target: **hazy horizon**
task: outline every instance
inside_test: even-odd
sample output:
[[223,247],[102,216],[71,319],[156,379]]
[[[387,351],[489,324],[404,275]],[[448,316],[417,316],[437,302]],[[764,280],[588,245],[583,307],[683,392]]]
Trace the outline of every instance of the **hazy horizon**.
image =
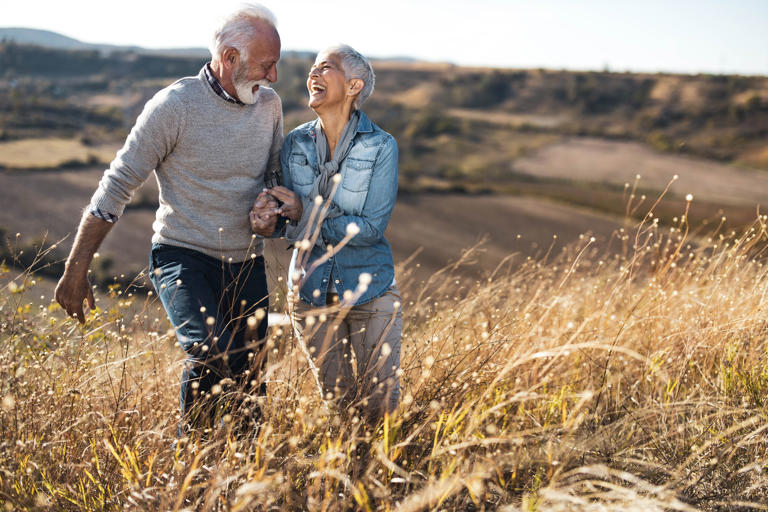
[[[386,10],[352,9],[340,0],[330,0],[320,7],[306,0],[290,0],[265,4],[276,14],[284,50],[317,51],[340,40],[375,58],[407,57],[430,62],[447,62],[465,66],[649,72],[768,75],[768,2],[743,0],[726,5],[714,0],[700,2],[684,1],[671,4],[657,0],[641,4],[629,3],[620,5],[602,0],[593,0],[575,5],[564,0],[553,0],[532,5],[516,0],[480,0],[472,5],[426,0],[411,2],[394,0]],[[138,46],[150,49],[205,48],[217,19],[240,3],[233,0],[197,6],[193,9],[177,0],[162,3],[137,0],[128,12],[94,0],[77,0],[66,4],[43,0],[33,12],[18,2],[4,6],[3,26],[49,30],[87,43]]]

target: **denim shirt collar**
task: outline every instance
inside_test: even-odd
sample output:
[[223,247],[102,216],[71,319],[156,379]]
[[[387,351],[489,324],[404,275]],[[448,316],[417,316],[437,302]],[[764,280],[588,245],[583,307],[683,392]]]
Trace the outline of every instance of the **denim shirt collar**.
[[[359,111],[360,113],[359,119],[356,131],[355,133],[369,133],[373,132],[373,124],[363,111]],[[310,122],[306,127],[305,134],[314,140],[316,136],[316,131],[321,129],[320,120],[318,117],[314,122]]]

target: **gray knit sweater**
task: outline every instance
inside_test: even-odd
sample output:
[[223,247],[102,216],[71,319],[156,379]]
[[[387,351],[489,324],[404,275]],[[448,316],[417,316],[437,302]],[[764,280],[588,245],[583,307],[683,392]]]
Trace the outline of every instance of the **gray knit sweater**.
[[145,106],[123,147],[104,174],[90,205],[119,217],[135,191],[154,169],[159,188],[159,206],[153,226],[154,231],[153,242],[189,248],[216,258],[241,262],[254,253],[260,255],[263,250],[263,239],[251,235],[248,213],[258,194],[264,186],[265,171],[280,172],[279,154],[283,138],[281,101],[273,89],[261,87],[255,105],[239,105],[227,102],[213,91],[202,70],[197,76],[184,78],[158,92]]

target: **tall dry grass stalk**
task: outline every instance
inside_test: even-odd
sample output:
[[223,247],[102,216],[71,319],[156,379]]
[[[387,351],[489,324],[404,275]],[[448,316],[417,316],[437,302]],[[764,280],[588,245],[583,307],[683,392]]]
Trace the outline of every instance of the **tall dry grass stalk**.
[[423,285],[407,285],[408,266],[398,271],[404,291],[403,392],[399,412],[374,426],[325,406],[301,350],[288,327],[271,328],[264,377],[270,390],[261,403],[266,418],[260,429],[236,434],[237,418],[227,414],[206,440],[197,437],[175,444],[181,352],[156,299],[113,289],[83,328],[44,300],[33,306],[33,275],[4,283],[0,304],[0,430],[0,499],[8,510],[511,510],[766,510],[768,501],[768,276],[765,261],[767,217],[763,216],[742,232],[689,234],[683,215],[674,227],[662,227],[649,216],[637,229],[617,232],[620,249],[611,254],[598,249],[588,236],[556,256],[507,262],[485,279],[467,284],[454,270],[473,252]]

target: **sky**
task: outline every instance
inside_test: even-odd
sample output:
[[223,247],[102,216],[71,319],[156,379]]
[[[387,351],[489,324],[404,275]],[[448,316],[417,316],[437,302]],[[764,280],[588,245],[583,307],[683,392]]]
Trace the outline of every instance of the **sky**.
[[[390,0],[386,2],[354,2],[347,0],[264,0],[264,4],[276,14],[284,50],[316,50],[343,41],[370,57],[411,57],[424,60],[472,66],[656,72],[768,74],[768,0],[537,0],[476,0],[461,2],[449,0]],[[0,0],[0,27],[29,27],[55,31],[85,42],[133,45],[155,48],[207,47],[210,34],[223,14],[237,7],[241,1],[135,0],[120,3],[113,0],[37,0],[33,5],[13,0]]]

